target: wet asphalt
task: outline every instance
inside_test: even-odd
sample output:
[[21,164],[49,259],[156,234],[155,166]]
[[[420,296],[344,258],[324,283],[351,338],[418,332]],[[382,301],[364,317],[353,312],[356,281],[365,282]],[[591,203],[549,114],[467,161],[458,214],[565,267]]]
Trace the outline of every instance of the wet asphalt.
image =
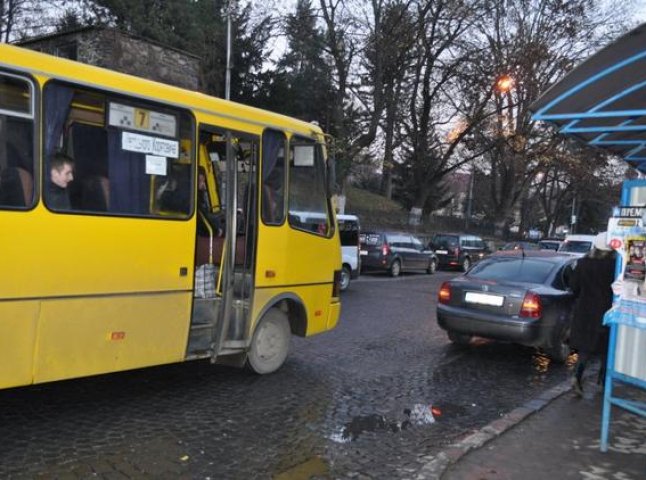
[[446,447],[568,378],[569,366],[553,365],[532,348],[480,340],[465,348],[452,346],[435,321],[435,297],[442,282],[456,273],[440,272],[434,275],[407,274],[395,279],[379,274],[363,275],[344,292],[341,322],[334,331],[306,339],[294,339],[290,356],[280,372],[260,378],[245,371],[195,362],[0,391],[0,478],[174,478],[201,479],[412,478],[430,460]]

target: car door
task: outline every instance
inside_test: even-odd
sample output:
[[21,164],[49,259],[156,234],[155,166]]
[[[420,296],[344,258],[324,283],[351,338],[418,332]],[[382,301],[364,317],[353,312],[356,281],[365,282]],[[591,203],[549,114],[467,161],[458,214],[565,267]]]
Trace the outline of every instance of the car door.
[[404,235],[397,233],[388,234],[388,242],[391,247],[392,253],[394,258],[399,258],[402,268],[408,268],[410,260],[410,254],[406,239]]
[[426,269],[428,266],[428,260],[429,256],[425,251],[424,247],[422,243],[418,238],[411,234],[410,238],[412,253],[414,257],[415,261],[415,268],[420,269]]
[[569,328],[571,320],[571,313],[574,306],[575,298],[570,286],[572,277],[574,273],[578,259],[573,259],[560,267],[556,274],[552,283],[552,286],[559,294],[552,297],[554,307],[558,310],[555,314],[556,321]]

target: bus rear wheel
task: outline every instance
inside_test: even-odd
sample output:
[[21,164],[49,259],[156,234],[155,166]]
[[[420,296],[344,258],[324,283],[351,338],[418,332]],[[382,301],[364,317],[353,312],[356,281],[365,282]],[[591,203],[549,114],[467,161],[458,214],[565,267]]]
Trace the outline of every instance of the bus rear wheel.
[[247,361],[248,367],[254,372],[261,375],[271,373],[277,370],[281,367],[288,355],[291,336],[291,332],[289,322],[285,313],[275,307],[266,312],[255,329],[248,354]]

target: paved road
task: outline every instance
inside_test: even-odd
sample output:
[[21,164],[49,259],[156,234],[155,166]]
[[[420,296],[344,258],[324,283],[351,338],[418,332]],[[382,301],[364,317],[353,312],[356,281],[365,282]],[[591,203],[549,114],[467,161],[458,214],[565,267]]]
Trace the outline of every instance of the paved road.
[[[194,362],[10,390],[0,391],[0,478],[243,478],[410,478],[442,448],[565,379],[567,367],[550,365],[532,349],[481,340],[466,349],[452,346],[434,321],[435,296],[441,282],[455,274],[440,271],[437,275],[411,274],[395,279],[378,275],[364,275],[344,293],[342,320],[335,331],[307,339],[296,339],[288,363],[274,375],[259,377],[237,370]],[[437,407],[434,424],[427,407]]]

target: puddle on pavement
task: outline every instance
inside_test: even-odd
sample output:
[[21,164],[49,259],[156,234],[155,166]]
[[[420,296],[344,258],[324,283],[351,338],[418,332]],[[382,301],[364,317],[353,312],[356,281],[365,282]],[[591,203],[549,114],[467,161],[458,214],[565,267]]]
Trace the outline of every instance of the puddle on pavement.
[[329,474],[329,467],[323,459],[319,457],[314,457],[272,477],[273,480],[302,480],[327,479],[331,478]]
[[370,414],[372,415],[359,416],[352,419],[343,429],[341,435],[344,440],[349,441],[355,440],[362,434],[368,432],[390,431],[394,433],[400,430],[400,425],[396,422],[388,422],[384,416],[376,414]]
[[467,415],[469,408],[477,407],[475,403],[468,407],[456,404],[444,403],[440,405],[414,404],[412,408],[405,408],[401,417],[395,420],[389,420],[385,416],[377,414],[364,415],[355,417],[349,422],[337,433],[332,435],[330,439],[338,443],[346,443],[355,440],[365,433],[371,433],[388,432],[395,433],[412,427],[432,424],[438,421],[443,421],[462,416]]

